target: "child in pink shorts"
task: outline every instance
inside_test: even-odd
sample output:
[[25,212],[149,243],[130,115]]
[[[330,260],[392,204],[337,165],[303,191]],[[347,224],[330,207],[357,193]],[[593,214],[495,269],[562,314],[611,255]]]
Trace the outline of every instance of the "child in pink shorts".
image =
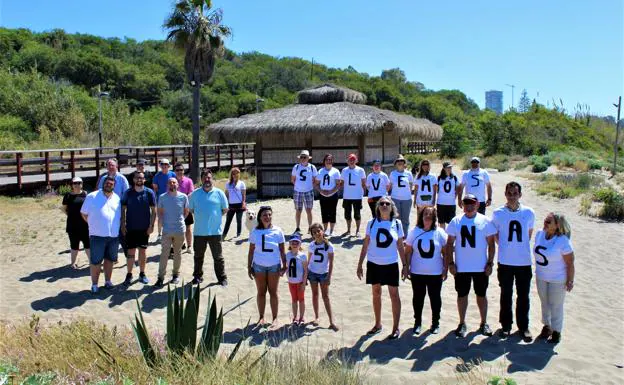
[[[290,236],[288,251],[286,255],[287,270],[289,290],[291,295],[293,317],[292,324],[304,324],[305,303],[304,296],[307,279],[307,258],[301,247],[301,236],[298,232]],[[299,318],[296,317],[299,313]]]

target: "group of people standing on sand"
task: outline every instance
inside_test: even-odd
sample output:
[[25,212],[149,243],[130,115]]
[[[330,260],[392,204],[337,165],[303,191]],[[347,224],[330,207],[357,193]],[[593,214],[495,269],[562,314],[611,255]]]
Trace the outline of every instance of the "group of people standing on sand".
[[[357,163],[357,155],[347,156],[347,166],[341,172],[333,167],[334,157],[326,154],[320,171],[310,161],[310,153],[304,149],[292,171],[297,228],[287,240],[282,228],[273,224],[273,208],[261,205],[257,213],[257,226],[250,232],[247,265],[249,277],[256,282],[259,323],[264,325],[267,294],[271,311],[271,328],[278,328],[278,298],[280,277],[287,274],[292,306],[292,323],[305,324],[305,293],[308,282],[312,290],[313,324],[319,325],[319,292],[329,319],[329,329],[338,330],[332,310],[329,289],[337,260],[345,263],[330,240],[335,227],[338,193],[341,189],[348,236],[355,221],[355,236],[360,236],[362,203],[365,191],[373,217],[365,224],[363,243],[355,271],[357,278],[371,285],[374,325],[367,333],[373,335],[381,332],[382,285],[388,287],[393,317],[389,340],[400,336],[401,299],[399,293],[400,280],[411,281],[414,317],[413,334],[423,332],[422,312],[426,295],[430,300],[432,316],[429,332],[439,334],[442,303],[441,291],[449,273],[454,276],[459,322],[455,332],[459,338],[467,334],[466,316],[469,293],[472,285],[481,319],[478,331],[485,336],[494,334],[487,322],[487,290],[497,254],[497,278],[501,288],[499,321],[501,338],[509,338],[513,323],[513,291],[516,286],[515,321],[520,337],[526,341],[533,338],[529,328],[530,289],[534,259],[538,293],[541,301],[543,327],[539,337],[557,344],[561,338],[565,294],[574,287],[574,255],[570,240],[570,227],[564,215],[549,212],[532,242],[535,218],[533,210],[521,203],[522,187],[512,181],[505,186],[506,204],[494,210],[490,219],[484,215],[492,200],[492,188],[487,171],[480,168],[480,159],[473,157],[470,169],[458,179],[450,162],[445,162],[439,176],[432,175],[429,161],[421,161],[415,176],[407,168],[407,161],[399,154],[389,176],[381,170],[381,162],[375,159],[369,176]],[[245,185],[240,179],[240,170],[232,168],[225,192],[215,187],[209,169],[202,174],[202,185],[195,190],[180,164],[176,164],[172,173],[167,159],[161,160],[159,172],[152,176],[146,173],[141,161],[132,175],[132,185],[118,172],[116,160],[107,161],[108,172],[100,179],[97,190],[89,194],[83,191],[81,178],[74,178],[72,191],[63,198],[73,265],[81,241],[90,259],[93,294],[97,292],[102,262],[106,288],[112,287],[111,276],[120,242],[127,257],[126,285],[132,284],[135,254],[139,249],[139,281],[147,285],[145,251],[158,218],[158,240],[162,245],[156,286],[163,286],[168,259],[174,259],[171,283],[178,284],[182,249],[194,254],[193,285],[203,281],[203,265],[206,248],[211,248],[216,278],[223,287],[228,286],[221,244],[233,218],[237,216],[237,237],[241,231],[241,216],[246,207]],[[304,245],[300,228],[301,213],[305,207],[311,241]],[[311,220],[315,189],[320,195],[322,223]],[[417,224],[409,228],[409,215],[413,206],[417,211]],[[222,216],[228,214],[224,232],[221,227]],[[147,178],[151,178],[151,188],[145,186]],[[457,205],[464,211],[456,216]]]
[[[72,179],[72,190],[63,197],[62,208],[67,215],[66,230],[70,239],[71,266],[77,268],[77,256],[81,242],[89,259],[91,276],[91,293],[98,293],[100,272],[104,272],[104,288],[109,289],[113,287],[112,279],[113,265],[117,262],[118,248],[122,247],[127,263],[127,270],[124,285],[128,286],[134,283],[133,272],[138,251],[139,282],[146,285],[150,282],[145,272],[147,259],[146,252],[151,234],[157,231],[156,242],[162,244],[156,286],[164,286],[168,260],[173,259],[173,268],[170,283],[176,284],[180,282],[181,255],[183,251],[194,255],[193,284],[203,282],[203,266],[206,249],[210,248],[214,263],[215,274],[220,285],[224,286],[228,284],[221,244],[235,215],[237,219],[237,237],[241,232],[242,211],[246,206],[246,189],[238,168],[232,168],[225,192],[213,185],[213,176],[211,170],[205,170],[201,175],[202,185],[196,189],[191,179],[185,176],[184,166],[180,163],[175,164],[172,170],[168,159],[162,159],[159,164],[161,170],[153,175],[145,170],[145,160],[138,160],[135,171],[130,175],[131,185],[125,176],[119,172],[116,159],[108,159],[107,171],[98,181],[97,190],[88,194],[83,189],[83,181],[79,176]],[[222,224],[222,216],[227,214],[224,232]]]
[[[473,287],[481,320],[478,331],[487,337],[493,334],[487,320],[488,303],[486,294],[498,247],[497,277],[501,288],[499,321],[501,338],[510,337],[513,323],[513,288],[515,283],[517,297],[515,318],[519,336],[526,341],[534,339],[529,329],[530,289],[533,259],[535,259],[538,292],[541,302],[543,328],[538,337],[553,343],[560,341],[563,324],[563,305],[566,292],[572,290],[574,283],[574,255],[570,240],[570,227],[564,215],[549,213],[535,238],[532,258],[531,247],[535,218],[533,210],[520,202],[522,188],[516,181],[505,185],[506,204],[494,210],[491,218],[485,216],[486,207],[492,204],[492,187],[487,170],[481,169],[479,157],[471,158],[471,168],[458,179],[449,162],[445,162],[439,176],[431,175],[429,161],[422,160],[415,175],[406,170],[407,162],[400,154],[394,162],[395,169],[388,175],[381,171],[381,161],[373,160],[373,172],[368,175],[357,164],[357,156],[351,153],[347,158],[347,166],[341,172],[333,167],[334,158],[330,153],[324,156],[320,171],[312,164],[309,152],[304,149],[292,171],[296,226],[286,253],[284,232],[272,223],[272,208],[264,205],[258,212],[258,228],[251,233],[248,257],[248,271],[250,278],[255,279],[258,291],[259,323],[265,323],[266,297],[269,293],[273,327],[278,323],[278,283],[280,275],[287,273],[292,302],[293,323],[303,323],[305,284],[309,281],[313,290],[314,324],[318,324],[318,289],[319,285],[332,330],[338,329],[334,321],[329,296],[329,288],[336,259],[336,250],[327,238],[333,235],[339,190],[343,189],[343,206],[348,236],[355,219],[355,235],[359,237],[362,201],[366,190],[373,218],[367,224],[356,272],[358,279],[364,278],[372,288],[374,325],[366,334],[373,335],[381,332],[382,286],[387,286],[392,306],[393,322],[389,339],[398,339],[401,308],[399,285],[401,279],[411,280],[414,317],[413,334],[422,333],[422,313],[425,297],[429,296],[432,312],[430,333],[438,334],[442,306],[441,289],[450,272],[454,277],[459,323],[454,333],[460,338],[467,335],[466,315],[469,291]],[[305,207],[312,240],[306,253],[301,253],[300,218]],[[312,216],[315,189],[320,195],[322,223],[313,223]],[[416,227],[408,228],[411,207],[418,209]],[[456,206],[464,212],[456,216]]]

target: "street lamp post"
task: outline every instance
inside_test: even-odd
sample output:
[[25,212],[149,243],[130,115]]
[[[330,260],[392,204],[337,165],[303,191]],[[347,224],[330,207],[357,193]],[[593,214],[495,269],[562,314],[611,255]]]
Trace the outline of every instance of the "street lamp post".
[[616,136],[614,148],[614,157],[612,173],[612,177],[615,176],[617,168],[618,146],[619,148],[619,133],[620,119],[621,101],[622,97],[620,96],[617,104],[613,104],[617,109],[616,131]]
[[511,109],[515,109],[514,102],[514,93],[515,85],[511,84],[506,84],[506,86],[510,87],[512,91],[512,98]]
[[98,94],[99,104],[99,145],[100,151],[103,146],[102,139],[103,128],[102,111],[102,97],[108,97],[110,93],[106,92],[101,92]]

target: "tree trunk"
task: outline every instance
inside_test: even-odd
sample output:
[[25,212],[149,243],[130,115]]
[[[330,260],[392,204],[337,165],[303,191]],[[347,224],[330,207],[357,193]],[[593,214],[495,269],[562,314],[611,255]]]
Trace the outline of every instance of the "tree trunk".
[[191,177],[194,183],[198,183],[200,178],[199,161],[199,150],[200,142],[199,144],[200,130],[200,85],[198,81],[193,88],[193,97],[192,120],[192,146],[190,167]]

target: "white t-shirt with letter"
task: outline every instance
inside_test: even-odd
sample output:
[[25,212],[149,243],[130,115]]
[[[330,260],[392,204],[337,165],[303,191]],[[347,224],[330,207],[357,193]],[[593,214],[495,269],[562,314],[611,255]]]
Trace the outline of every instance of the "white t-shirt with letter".
[[458,182],[457,177],[454,175],[443,178],[438,178],[438,186],[437,205],[445,205],[449,206],[456,205],[456,189]]
[[420,206],[421,205],[433,205],[433,200],[434,186],[438,185],[437,179],[433,174],[428,174],[416,178],[414,183],[416,187],[417,194],[416,199],[416,204]]
[[550,282],[565,282],[567,279],[567,265],[562,256],[572,253],[573,249],[569,238],[563,235],[555,235],[550,239],[546,239],[546,234],[542,229],[536,234],[535,245],[533,250],[536,264],[536,273],[537,279]]
[[309,257],[310,258],[308,266],[308,271],[318,274],[324,274],[329,272],[329,254],[334,252],[334,247],[330,242],[318,244],[314,241],[308,245]]
[[414,227],[409,233],[406,240],[406,244],[412,247],[413,251],[411,256],[410,271],[412,274],[427,275],[441,275],[444,269],[443,264],[443,257],[441,252],[446,242],[448,236],[444,230],[440,228],[433,230],[426,231],[418,227]]
[[304,269],[304,265],[307,260],[306,254],[302,252],[298,253],[294,253],[290,251],[286,253],[286,261],[288,281],[290,283],[299,283],[303,282]]
[[490,178],[488,173],[486,170],[479,168],[480,169],[476,170],[471,169],[463,174],[461,182],[464,187],[464,194],[471,194],[475,195],[480,202],[486,202],[486,184],[490,182]]
[[470,218],[465,215],[458,216],[452,219],[446,229],[447,235],[455,237],[455,263],[457,268],[457,272],[484,272],[486,266],[488,255],[488,246],[487,237],[496,234],[496,229],[489,219],[484,215],[477,213],[474,217]]
[[399,262],[399,255],[397,247],[397,240],[404,237],[401,221],[397,219],[386,221],[374,218],[368,221],[366,228],[366,235],[370,237],[367,252],[367,260],[378,265],[387,265]]
[[366,174],[363,168],[356,166],[352,168],[347,167],[342,170],[341,174],[341,178],[343,181],[343,199],[360,199],[363,197],[364,193],[362,184],[362,180],[366,180]]
[[335,188],[338,182],[341,178],[339,170],[333,167],[329,170],[323,166],[318,172],[316,178],[319,183],[320,190],[331,190]]
[[412,194],[411,189],[414,182],[413,177],[410,171],[405,170],[402,172],[396,171],[398,170],[393,170],[390,175],[390,181],[392,185],[391,198],[399,200],[411,200],[411,196]]
[[389,183],[389,179],[386,173],[382,171],[378,173],[373,172],[368,175],[366,180],[366,184],[368,191],[368,197],[373,198],[385,196],[387,195],[387,187]]
[[513,211],[505,206],[499,208],[494,211],[492,215],[492,223],[497,229],[499,241],[498,260],[499,264],[514,266],[530,266],[532,263],[529,231],[534,228],[535,216],[533,210],[525,206],[521,205],[517,211]]
[[312,164],[308,163],[307,165],[299,164],[299,163],[294,165],[292,170],[291,175],[295,177],[294,191],[299,192],[308,192],[313,190],[313,180],[317,175],[317,171],[316,167]]
[[249,242],[255,245],[253,256],[253,262],[261,266],[268,267],[281,264],[281,258],[279,244],[283,244],[285,241],[284,232],[278,227],[274,226],[268,229],[255,229],[250,233]]

